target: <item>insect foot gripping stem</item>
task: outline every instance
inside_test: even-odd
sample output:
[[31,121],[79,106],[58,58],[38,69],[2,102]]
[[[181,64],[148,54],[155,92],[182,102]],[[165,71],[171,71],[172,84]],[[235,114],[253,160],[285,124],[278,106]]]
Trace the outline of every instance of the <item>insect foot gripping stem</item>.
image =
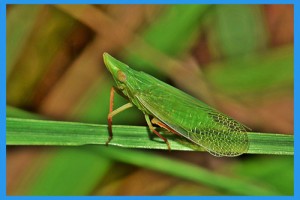
[[110,112],[108,115],[108,130],[109,136],[105,144],[106,144],[107,147],[110,141],[111,141],[113,137],[112,128],[112,117]]
[[105,145],[108,146],[109,142],[112,140],[112,136],[109,136],[107,141],[106,141]]
[[108,131],[109,135],[108,139],[105,144],[106,144],[107,147],[108,145],[108,143],[112,140],[113,136],[112,129],[112,116],[113,118],[112,112],[113,112],[114,96],[115,91],[114,87],[112,87],[110,93],[110,101],[109,112],[107,120],[108,120]]

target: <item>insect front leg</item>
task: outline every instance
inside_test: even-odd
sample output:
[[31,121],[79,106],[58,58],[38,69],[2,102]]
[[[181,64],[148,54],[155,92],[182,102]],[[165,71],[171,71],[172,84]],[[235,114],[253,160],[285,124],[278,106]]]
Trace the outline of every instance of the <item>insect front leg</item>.
[[148,125],[151,131],[154,133],[163,140],[164,140],[164,141],[167,145],[169,151],[171,150],[168,140],[162,136],[159,132],[156,131],[154,127],[153,127],[149,117],[150,116],[145,114],[145,118]]
[[113,137],[112,128],[112,117],[117,114],[133,106],[132,102],[131,104],[130,102],[120,107],[115,110],[113,110],[114,98],[115,89],[113,86],[110,93],[110,104],[108,116],[108,129],[109,135],[108,139],[106,143],[107,146],[108,144],[112,139]]

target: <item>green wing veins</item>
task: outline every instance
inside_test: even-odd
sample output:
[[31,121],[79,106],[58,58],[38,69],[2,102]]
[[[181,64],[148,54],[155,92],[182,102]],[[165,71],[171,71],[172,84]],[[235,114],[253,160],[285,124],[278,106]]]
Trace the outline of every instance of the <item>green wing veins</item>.
[[160,81],[156,85],[150,86],[144,91],[140,91],[136,96],[140,103],[145,107],[149,114],[157,118],[183,136],[206,149],[207,151],[216,156],[236,156],[246,152],[249,147],[247,132],[246,131],[247,127],[233,119],[221,113],[189,95]]

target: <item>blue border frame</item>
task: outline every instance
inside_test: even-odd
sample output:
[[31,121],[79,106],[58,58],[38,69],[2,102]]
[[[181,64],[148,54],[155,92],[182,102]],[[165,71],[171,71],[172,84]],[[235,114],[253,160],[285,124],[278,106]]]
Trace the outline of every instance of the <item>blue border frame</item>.
[[171,1],[165,0],[166,1],[158,0],[122,0],[86,0],[88,1],[80,0],[46,0],[6,0],[0,3],[3,4],[63,4],[116,4],[296,4],[297,0],[245,0],[241,1],[235,0],[184,0],[175,0]]
[[299,120],[299,112],[296,112],[300,110],[299,104],[296,103],[299,102],[299,93],[296,92],[299,91],[300,87],[299,78],[300,71],[299,67],[295,66],[299,66],[300,62],[299,55],[300,45],[299,34],[298,37],[296,33],[299,33],[300,15],[300,3],[298,2],[294,4],[294,141],[294,193],[294,197],[300,198],[299,197],[299,191],[295,188],[299,187],[299,173],[300,172],[295,169],[299,169],[299,157],[298,152],[299,142],[299,138],[298,134],[295,134],[295,133],[299,132],[300,125],[298,124]]
[[[27,0],[21,1],[13,0],[8,0],[4,1],[0,1],[0,9],[1,31],[0,30],[1,38],[0,58],[1,66],[0,72],[1,76],[1,94],[0,98],[1,104],[1,134],[0,138],[1,144],[0,151],[1,155],[1,172],[0,177],[2,177],[0,185],[1,185],[0,194],[0,199],[51,199],[55,198],[62,199],[89,199],[93,198],[116,199],[136,199],[141,197],[104,197],[105,196],[98,197],[94,196],[80,197],[70,197],[72,196],[64,197],[38,197],[6,196],[6,178],[6,139],[5,135],[6,131],[6,81],[3,77],[6,77],[6,4],[53,4],[57,3],[76,4],[94,4],[92,3],[115,4],[169,4],[203,3],[212,4],[286,4],[294,4],[294,79],[294,103],[295,101],[294,110],[294,133],[298,132],[300,127],[298,123],[299,115],[297,111],[300,109],[299,104],[295,104],[300,101],[300,97],[297,91],[300,91],[300,84],[298,78],[300,71],[300,63],[298,55],[300,48],[300,40],[296,33],[300,33],[299,29],[300,21],[300,7],[299,2],[292,0],[262,0],[264,1],[256,0],[247,0],[242,2],[235,0],[211,0],[213,1],[205,0],[201,1],[191,0],[183,1],[185,0],[168,1],[150,0],[133,0],[129,1],[113,0],[96,1],[92,0],[85,1],[79,0]],[[233,198],[238,199],[242,198],[244,199],[248,198],[255,199],[300,199],[299,192],[296,188],[299,188],[299,172],[295,169],[299,169],[299,157],[297,151],[298,151],[299,141],[297,134],[295,134],[295,144],[294,149],[295,153],[294,158],[294,197],[287,196],[287,197],[282,196],[276,197],[237,197],[239,196],[231,197],[177,197],[142,197],[144,199],[148,199],[152,198],[159,199],[189,198],[194,199],[194,198],[209,199],[231,199]]]
[[0,35],[1,33],[0,41],[1,45],[0,52],[0,66],[1,64],[0,73],[2,78],[0,79],[1,83],[0,87],[1,87],[0,93],[1,109],[0,108],[1,116],[0,114],[1,120],[1,124],[0,122],[1,128],[1,133],[0,137],[1,145],[0,149],[1,163],[1,172],[0,177],[3,177],[0,183],[1,187],[0,194],[0,198],[1,198],[6,195],[6,143],[6,110],[6,77],[6,64],[6,6],[4,3],[0,2],[0,14],[1,28]]

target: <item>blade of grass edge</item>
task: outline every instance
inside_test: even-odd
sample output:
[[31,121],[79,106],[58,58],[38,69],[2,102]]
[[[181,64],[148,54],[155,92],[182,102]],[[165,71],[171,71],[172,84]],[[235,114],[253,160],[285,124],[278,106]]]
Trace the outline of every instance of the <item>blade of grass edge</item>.
[[[6,135],[6,139],[7,145],[52,145],[75,146],[89,144],[105,144],[108,136],[107,125],[90,124],[84,123],[42,120],[11,118],[6,118],[6,126],[7,130]],[[247,153],[258,154],[293,155],[294,149],[294,136],[282,134],[260,133],[248,132],[250,146]],[[131,148],[160,149],[166,149],[165,143],[160,141],[159,138],[154,138],[155,141],[149,139],[149,132],[147,127],[113,125],[114,138],[109,145]],[[203,149],[199,149],[196,145],[186,144],[187,142],[176,136],[163,132],[163,135],[169,139],[172,150],[188,150],[190,151],[194,149],[203,151]]]

